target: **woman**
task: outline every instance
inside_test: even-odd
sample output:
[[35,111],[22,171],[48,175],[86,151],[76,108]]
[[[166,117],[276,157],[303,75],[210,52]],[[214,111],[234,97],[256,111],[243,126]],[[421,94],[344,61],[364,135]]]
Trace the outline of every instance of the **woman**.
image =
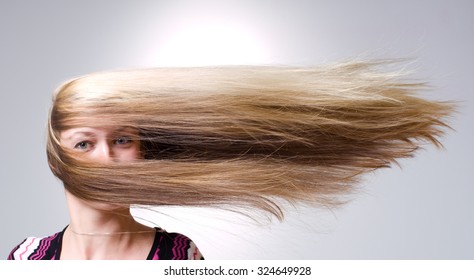
[[[61,232],[49,237],[41,239],[31,237],[22,242],[10,255],[8,259],[149,259],[201,259],[202,255],[192,241],[184,235],[173,233],[168,233],[159,228],[149,228],[135,221],[130,212],[130,208],[121,206],[84,200],[77,197],[66,190],[65,193],[71,221],[70,225]],[[59,140],[62,147],[72,152],[75,157],[105,164],[110,162],[123,163],[130,162],[142,158],[139,139],[137,130],[124,127],[95,127],[85,126],[66,129],[59,132]]]
[[171,234],[141,225],[134,220],[129,211],[131,205],[178,205],[219,207],[251,215],[258,209],[282,219],[284,214],[279,204],[283,200],[292,203],[300,202],[323,206],[334,206],[344,202],[344,197],[351,192],[360,175],[376,169],[389,166],[399,158],[411,157],[423,141],[439,145],[438,138],[447,126],[444,120],[452,112],[453,106],[448,103],[429,101],[416,97],[415,93],[423,88],[422,84],[404,81],[401,74],[381,71],[388,62],[351,62],[314,68],[269,67],[242,67],[166,68],[143,69],[97,73],[75,79],[60,86],[54,96],[50,114],[47,152],[51,170],[64,183],[71,221],[64,231],[39,244],[37,239],[27,239],[10,253],[10,259],[50,257],[44,250],[53,240],[58,243],[53,259],[161,259],[166,258],[199,259],[203,257],[190,239],[180,234]]

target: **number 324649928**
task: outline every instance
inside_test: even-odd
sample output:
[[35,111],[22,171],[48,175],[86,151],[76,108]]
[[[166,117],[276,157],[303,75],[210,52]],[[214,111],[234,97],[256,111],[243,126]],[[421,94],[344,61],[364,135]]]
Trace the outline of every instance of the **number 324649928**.
[[257,275],[311,275],[311,267],[258,267]]

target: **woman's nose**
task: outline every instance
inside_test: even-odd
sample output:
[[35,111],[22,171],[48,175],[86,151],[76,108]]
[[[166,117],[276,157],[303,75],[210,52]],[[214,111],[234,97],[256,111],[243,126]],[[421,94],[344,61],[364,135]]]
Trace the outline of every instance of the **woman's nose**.
[[113,151],[107,142],[103,141],[96,144],[96,150],[95,148],[96,153],[95,158],[100,162],[105,163],[109,162],[113,160]]

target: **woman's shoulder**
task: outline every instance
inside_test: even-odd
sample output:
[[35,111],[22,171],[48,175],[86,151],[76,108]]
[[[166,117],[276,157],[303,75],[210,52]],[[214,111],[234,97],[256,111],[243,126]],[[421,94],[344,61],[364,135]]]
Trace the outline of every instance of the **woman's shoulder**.
[[59,232],[52,235],[44,237],[28,237],[25,239],[12,250],[7,259],[10,260],[51,260],[56,259],[59,251],[62,239],[62,232]]
[[195,243],[188,237],[180,233],[172,232],[168,232],[162,228],[156,227],[156,233],[154,242],[150,252],[147,259],[150,260],[202,260],[204,259],[201,253]]

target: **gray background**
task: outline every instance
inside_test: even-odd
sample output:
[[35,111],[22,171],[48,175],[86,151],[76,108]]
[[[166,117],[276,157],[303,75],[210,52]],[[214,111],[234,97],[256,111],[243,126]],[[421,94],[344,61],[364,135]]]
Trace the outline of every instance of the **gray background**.
[[61,184],[52,176],[47,166],[45,154],[45,128],[51,93],[58,84],[68,78],[98,70],[133,67],[179,65],[224,64],[285,64],[310,65],[354,57],[402,57],[417,58],[412,66],[417,69],[417,77],[429,80],[435,89],[425,97],[437,99],[462,101],[458,115],[450,121],[455,131],[443,138],[445,149],[439,150],[429,147],[419,152],[415,159],[401,161],[402,168],[395,167],[368,175],[362,185],[362,190],[351,203],[338,210],[321,210],[304,207],[291,208],[285,222],[265,221],[259,224],[235,215],[211,209],[155,209],[151,211],[136,210],[137,216],[172,231],[179,231],[193,238],[208,259],[470,259],[474,258],[473,149],[473,107],[472,89],[474,53],[474,5],[472,1],[239,1],[17,1],[1,0],[0,5],[0,44],[1,142],[0,195],[1,231],[0,258],[5,258],[11,249],[27,236],[45,236],[60,230],[69,222]]

